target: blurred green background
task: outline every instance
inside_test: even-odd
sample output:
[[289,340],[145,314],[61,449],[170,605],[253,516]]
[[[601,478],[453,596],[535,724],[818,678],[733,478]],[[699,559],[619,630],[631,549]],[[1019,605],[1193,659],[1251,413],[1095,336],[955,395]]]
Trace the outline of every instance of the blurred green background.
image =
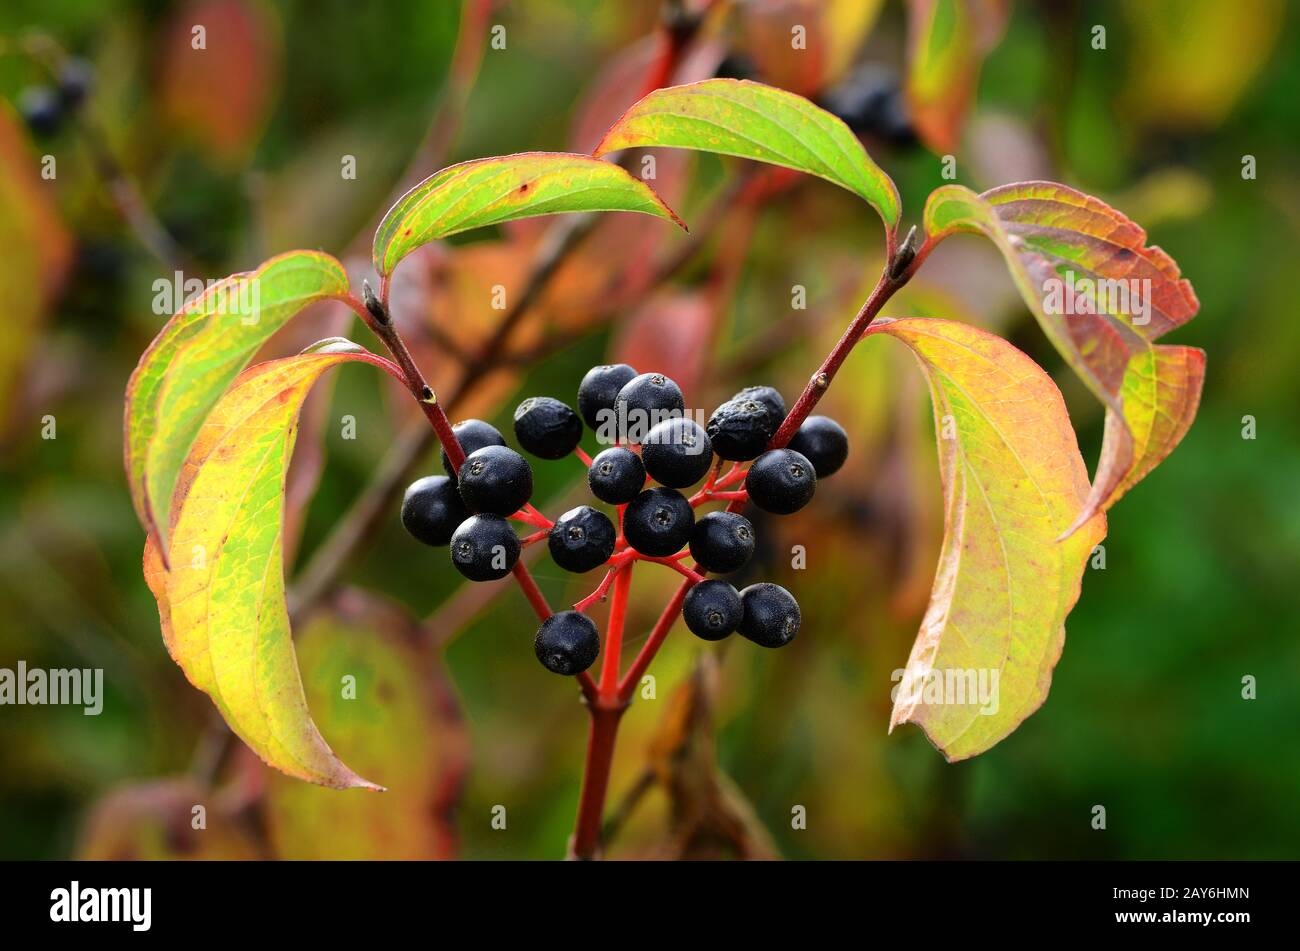
[[[0,667],[103,667],[107,699],[100,717],[73,707],[0,707],[0,857],[561,857],[573,821],[587,723],[574,689],[537,667],[528,605],[507,585],[465,591],[444,555],[406,537],[390,499],[374,535],[298,627],[299,657],[316,721],[343,760],[394,791],[385,796],[325,791],[272,775],[235,742],[166,654],[139,564],[143,539],[121,474],[121,396],[135,361],[170,313],[154,313],[155,283],[175,270],[126,221],[123,187],[174,240],[186,276],[217,278],[297,246],[340,254],[360,281],[374,224],[402,188],[453,160],[525,150],[583,150],[640,93],[666,42],[658,5],[536,0],[500,4],[293,2],[9,3],[0,12],[0,288],[9,314],[0,356]],[[756,523],[764,544],[751,574],[789,586],[804,607],[803,635],[783,652],[704,645],[678,626],[654,665],[655,689],[624,717],[609,809],[619,818],[611,856],[779,855],[791,858],[1293,858],[1300,854],[1300,608],[1299,316],[1292,285],[1300,215],[1300,53],[1296,9],[1280,0],[1017,4],[988,55],[955,152],[957,180],[976,189],[1041,176],[1099,195],[1143,225],[1195,285],[1201,314],[1166,340],[1206,348],[1209,369],[1200,416],[1176,453],[1111,512],[1104,570],[1089,570],[1046,705],[1009,738],[973,761],[948,766],[914,727],[886,736],[892,671],[904,665],[927,596],[943,524],[929,409],[916,369],[896,349],[872,340],[855,352],[823,405],[851,431],[851,463],[798,517]],[[609,356],[672,373],[706,411],[744,384],[774,383],[791,401],[880,271],[880,231],[869,209],[808,178],[739,193],[744,163],[693,154],[661,154],[656,185],[697,232],[692,238],[613,215],[573,252],[512,337],[509,359],[472,388],[455,412],[507,423],[523,395],[572,398],[584,370]],[[822,100],[863,62],[896,76],[908,68],[904,3],[714,2],[677,65],[676,81],[742,72]],[[518,294],[549,221],[463,235],[402,265],[393,308],[436,389],[448,393],[497,320],[491,287]],[[401,395],[368,369],[348,368],[310,404],[299,440],[290,531],[299,576],[371,479],[420,425]],[[1058,378],[1091,465],[1103,416],[1025,311],[995,253],[976,238],[953,238],[884,312],[964,318],[1004,334]],[[94,65],[88,100],[51,135],[30,135],[12,106],[67,52]],[[865,132],[868,149],[898,183],[909,224],[942,178],[942,158],[897,123]],[[268,348],[282,354],[337,332],[379,346],[347,313],[316,309]],[[553,516],[582,497],[581,466],[568,460],[538,466],[536,504]],[[641,566],[628,623],[633,651],[676,582],[669,572]],[[535,572],[553,605],[578,600],[597,580],[567,576],[542,560]],[[333,701],[342,673],[358,676],[360,701]],[[789,49],[790,24],[808,26],[808,49]],[[808,569],[792,571],[786,551],[806,545]],[[437,470],[436,448],[419,455],[418,475]],[[791,286],[807,287],[807,310],[791,309]],[[657,265],[679,254],[683,264],[658,282]],[[194,24],[206,27],[204,55],[191,48]],[[43,155],[57,161],[53,180],[39,178]],[[1092,828],[1093,806],[1106,807],[1107,829]],[[193,829],[193,805],[205,805],[206,829]]]

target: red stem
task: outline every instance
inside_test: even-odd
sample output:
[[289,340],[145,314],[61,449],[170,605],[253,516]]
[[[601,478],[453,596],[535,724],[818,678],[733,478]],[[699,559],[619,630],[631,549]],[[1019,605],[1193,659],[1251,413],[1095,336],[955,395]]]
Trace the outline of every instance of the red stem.
[[604,707],[592,704],[589,708],[591,719],[579,806],[570,850],[573,857],[584,860],[598,858],[603,807],[608,788],[618,725],[625,707]]

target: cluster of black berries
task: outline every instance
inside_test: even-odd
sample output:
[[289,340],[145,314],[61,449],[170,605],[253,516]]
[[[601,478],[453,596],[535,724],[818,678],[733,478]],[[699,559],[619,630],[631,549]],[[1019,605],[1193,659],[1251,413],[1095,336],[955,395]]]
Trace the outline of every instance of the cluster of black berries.
[[[591,459],[587,483],[596,499],[622,508],[621,529],[628,547],[646,558],[666,559],[687,549],[700,570],[724,574],[740,570],[754,553],[755,535],[749,519],[733,511],[713,511],[696,520],[693,504],[681,491],[715,471],[715,459],[751,463],[743,479],[749,502],[766,511],[785,515],[801,509],[812,497],[818,480],[841,468],[849,451],[845,431],[828,417],[809,416],[786,448],[766,450],[787,413],[781,396],[773,387],[747,387],[717,408],[704,427],[687,416],[681,389],[670,378],[620,364],[594,367],[584,376],[577,394],[577,411],[550,397],[529,397],[514,412],[514,431],[519,447],[538,458],[556,460],[575,452],[583,433],[583,423],[619,442]],[[507,518],[528,504],[533,484],[531,465],[489,423],[468,419],[452,427],[467,457],[457,473],[443,452],[444,476],[427,476],[410,485],[402,505],[402,523],[415,538],[430,545],[450,545],[453,565],[472,581],[494,580],[512,571],[522,546]],[[771,583],[754,584],[739,591],[723,580],[705,580],[690,588],[682,612],[689,629],[701,638],[717,641],[736,631],[763,647],[779,647],[793,639],[800,626],[799,606],[788,590]],[[608,563],[618,544],[618,530],[608,514],[584,504],[561,515],[546,534],[550,553],[558,567],[581,574]],[[582,612],[571,610],[555,613],[542,624],[534,641],[538,659],[553,672],[572,676],[590,667],[599,653],[599,635],[593,622]]]
[[81,59],[69,58],[59,67],[56,86],[42,85],[28,87],[19,94],[18,109],[29,129],[37,136],[52,136],[58,132],[65,118],[79,107],[89,92],[93,79],[93,70],[89,63]]

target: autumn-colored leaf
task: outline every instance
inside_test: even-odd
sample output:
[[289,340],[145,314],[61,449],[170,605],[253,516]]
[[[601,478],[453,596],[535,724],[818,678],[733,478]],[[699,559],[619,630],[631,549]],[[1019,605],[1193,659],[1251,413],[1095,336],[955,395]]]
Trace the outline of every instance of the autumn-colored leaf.
[[1009,10],[1006,0],[909,0],[909,57],[905,87],[913,124],[920,139],[936,153],[952,153],[957,147],[962,125],[973,101],[983,58],[1002,36]]
[[956,232],[984,233],[1001,251],[1024,301],[1058,350],[1107,408],[1107,423],[1100,462],[1094,475],[1092,493],[1071,530],[1114,501],[1176,448],[1195,414],[1204,378],[1204,353],[1192,347],[1155,346],[1152,341],[1192,319],[1200,306],[1189,282],[1181,278],[1177,264],[1157,246],[1146,247],[1146,234],[1139,226],[1103,202],[1062,185],[1046,182],[1029,182],[999,187],[980,195],[955,184],[933,191],[925,209],[925,225],[932,240]]
[[325,370],[348,361],[366,362],[400,376],[394,364],[371,354],[338,351],[294,356],[255,365],[241,374],[208,414],[185,461],[171,513],[172,563],[165,571],[155,553],[146,550],[146,579],[156,591],[161,583],[165,595],[158,598],[164,636],[171,655],[195,686],[209,694],[234,732],[267,763],[295,777],[337,788],[360,786],[377,789],[337,759],[310,718],[295,656],[285,600],[283,561],[284,485],[301,405],[311,387]]
[[[7,102],[0,99],[0,221],[0,296],[5,302],[4,333],[0,335],[0,407],[11,407],[25,361],[37,335],[38,327],[69,266],[72,249],[71,238],[61,220],[54,201],[54,181],[43,181],[37,171],[39,166],[22,125]],[[0,419],[0,433],[4,430],[7,419]]]
[[1064,621],[1080,595],[1082,575],[1094,546],[1105,536],[1105,515],[1098,511],[1073,535],[1058,541],[1088,499],[1088,478],[1062,397],[1048,374],[998,335],[946,319],[877,320],[868,333],[889,335],[905,343],[915,354],[931,389],[945,503],[945,536],[929,604],[897,692],[890,726],[915,721],[950,762],[982,753],[1009,734],[1044,702],[1064,641]]
[[430,241],[480,227],[519,219],[566,212],[633,211],[682,223],[650,187],[619,166],[579,154],[532,152],[469,161],[441,170],[406,192],[386,213],[376,232],[371,260],[379,274],[388,275],[407,254]]
[[296,314],[313,302],[346,295],[349,284],[343,267],[335,258],[317,252],[293,251],[272,258],[254,272],[236,274],[214,284],[170,319],[142,356],[127,385],[125,413],[125,463],[133,501],[145,529],[156,535],[165,563],[168,550],[167,514],[182,464],[205,417],[227,387],[263,343]]
[[813,96],[839,80],[851,64],[883,7],[883,0],[768,0],[764,3],[747,5],[741,20],[740,48],[753,59],[759,74],[770,84],[802,95]]
[[870,157],[858,139],[841,120],[799,95],[755,82],[725,79],[716,79],[656,90],[641,99],[611,128],[593,154],[600,155],[632,147],[675,147],[749,158],[815,175],[857,194],[877,210],[891,233],[899,218],[899,199],[895,185]]
[[250,152],[269,112],[281,51],[279,24],[273,20],[265,5],[244,0],[198,0],[177,11],[161,35],[162,46],[158,93],[165,118],[173,129],[204,147],[211,155],[224,164],[236,164]]
[[277,856],[283,859],[442,859],[456,857],[457,839],[454,816],[467,763],[467,735],[440,661],[418,638],[417,627],[401,609],[349,590],[312,617],[295,637],[298,656],[310,708],[338,754],[357,768],[380,779],[390,791],[384,796],[344,796],[276,774],[270,777],[266,801],[269,836]]

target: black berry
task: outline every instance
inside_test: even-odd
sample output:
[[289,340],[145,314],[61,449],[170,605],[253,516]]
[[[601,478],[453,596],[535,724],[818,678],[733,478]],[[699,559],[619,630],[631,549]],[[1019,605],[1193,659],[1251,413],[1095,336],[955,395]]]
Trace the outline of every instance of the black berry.
[[37,86],[24,89],[20,94],[18,100],[18,109],[29,129],[37,136],[51,136],[58,132],[64,117],[64,107],[57,91],[49,86]]
[[761,646],[772,648],[783,646],[795,638],[800,628],[801,615],[798,603],[787,589],[772,583],[758,583],[747,587],[739,593],[743,608],[743,616],[738,629],[741,635]]
[[725,402],[714,411],[707,424],[707,433],[711,440],[713,451],[724,459],[732,461],[747,461],[755,458],[762,453],[779,426],[781,417],[774,414],[765,403],[757,399],[737,397]]
[[534,645],[536,656],[549,671],[571,677],[587,669],[596,661],[600,648],[600,640],[595,624],[584,614],[571,609],[553,614],[542,623],[537,632]]
[[[466,456],[486,446],[505,446],[506,442],[501,433],[494,427],[480,419],[467,419],[455,424],[452,429]],[[457,475],[444,448],[441,454],[441,459],[444,469],[454,482]]]
[[500,579],[509,573],[519,558],[521,547],[520,541],[506,519],[494,514],[472,515],[458,527],[451,537],[450,548],[453,564],[465,577],[473,581],[486,581]]
[[694,484],[707,473],[712,463],[713,455],[709,436],[698,423],[686,417],[678,417],[661,422],[649,431],[642,443],[642,461],[649,476],[664,485],[675,488],[683,488]]
[[622,387],[634,378],[637,374],[636,370],[627,364],[597,366],[590,369],[585,375],[579,386],[577,400],[579,414],[589,427],[596,431],[601,425],[600,411],[613,409],[615,399]]
[[578,573],[585,572],[605,563],[615,550],[616,530],[610,519],[604,513],[585,505],[570,509],[557,519],[549,534],[548,545],[552,558],[557,565],[567,571]]
[[769,413],[769,421],[774,433],[786,415],[786,405],[779,392],[773,386],[759,385],[744,388],[730,398],[736,401],[755,400],[763,404]]
[[816,487],[816,474],[811,462],[801,454],[789,448],[781,448],[764,453],[751,466],[745,479],[745,487],[749,493],[749,500],[761,509],[776,514],[790,514],[799,510],[812,498]]
[[93,83],[94,73],[93,67],[85,59],[69,58],[62,63],[58,75],[58,94],[63,105],[69,109],[75,109],[85,100]]
[[627,507],[624,513],[623,528],[626,539],[635,550],[653,557],[664,557],[676,553],[688,542],[694,523],[694,512],[687,499],[673,488],[655,487],[641,492]]
[[640,456],[626,447],[611,447],[598,454],[593,460],[588,472],[588,484],[595,498],[611,504],[625,504],[633,500],[642,489],[646,480],[646,472]]
[[660,373],[644,373],[635,377],[621,388],[614,402],[614,408],[618,415],[619,425],[626,425],[628,429],[627,438],[634,442],[640,442],[653,426],[669,418],[682,416],[685,405],[682,393],[676,382]]
[[527,461],[518,453],[508,447],[490,445],[469,454],[460,470],[459,491],[469,511],[507,516],[516,512],[530,499],[533,487],[532,471]]
[[744,614],[742,599],[734,587],[726,582],[717,580],[706,580],[692,587],[685,598],[683,606],[683,617],[689,629],[702,639],[713,641],[721,640],[739,628]]
[[423,543],[434,546],[447,545],[455,529],[470,516],[454,484],[447,476],[429,476],[420,479],[410,485],[406,491],[401,508],[401,520],[403,525],[412,536]]
[[848,439],[846,431],[836,422],[828,417],[816,415],[805,420],[789,443],[789,448],[805,456],[813,465],[818,479],[826,478],[840,469],[846,460],[848,452]]
[[738,570],[749,561],[755,549],[755,534],[752,524],[741,514],[725,511],[715,511],[704,515],[695,523],[690,539],[689,546],[691,555],[700,566],[711,572],[726,573]]
[[517,408],[514,415],[514,432],[521,447],[526,451],[541,458],[551,460],[559,459],[570,453],[578,444],[582,435],[582,422],[575,411],[561,401],[548,397],[535,397],[524,400]]

